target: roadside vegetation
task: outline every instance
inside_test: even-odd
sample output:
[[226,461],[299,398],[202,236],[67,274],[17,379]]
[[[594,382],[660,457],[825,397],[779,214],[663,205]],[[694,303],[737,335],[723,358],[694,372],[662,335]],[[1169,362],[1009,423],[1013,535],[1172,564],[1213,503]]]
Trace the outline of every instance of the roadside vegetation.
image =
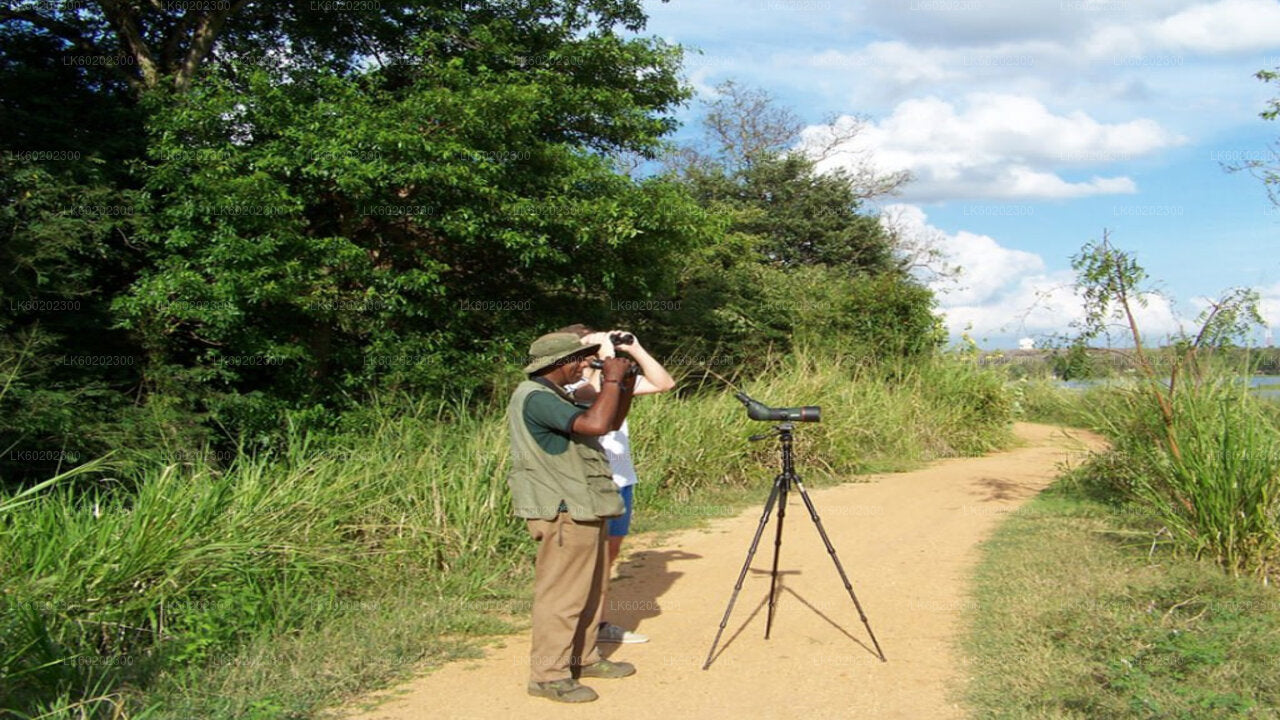
[[1087,473],[1078,471],[1008,517],[984,547],[973,599],[964,621],[972,629],[965,643],[969,684],[964,698],[974,718],[1165,718],[1187,720],[1206,718],[1274,718],[1280,715],[1280,686],[1276,682],[1276,660],[1280,655],[1280,595],[1254,578],[1231,576],[1212,563],[1174,552],[1158,533],[1158,521],[1138,507],[1089,499]]
[[[683,48],[643,34],[646,17],[640,0],[488,1],[468,3],[358,3],[340,13],[308,11],[304,3],[28,3],[0,14],[0,222],[0,519],[0,712],[19,718],[301,718],[428,664],[474,652],[478,642],[526,622],[530,544],[508,511],[504,404],[533,337],[572,322],[631,329],[682,380],[681,392],[638,401],[634,413],[641,513],[636,530],[684,527],[758,501],[776,471],[774,446],[743,439],[756,432],[720,374],[773,406],[821,404],[825,419],[796,433],[805,480],[815,484],[1007,446],[1011,417],[1054,418],[1103,429],[1115,447],[1073,485],[1086,501],[1146,509],[1148,525],[1119,535],[1153,544],[1152,559],[1224,570],[1202,593],[1216,598],[1276,574],[1276,413],[1215,376],[1205,359],[1249,321],[1250,297],[1230,295],[1170,354],[1147,352],[1132,323],[1136,382],[1078,403],[1008,379],[967,352],[949,353],[926,276],[936,250],[887,226],[872,205],[910,180],[905,173],[880,174],[868,158],[844,158],[848,171],[817,172],[818,165],[864,127],[848,118],[800,137],[807,124],[759,91],[725,82],[703,107],[703,140],[675,146],[676,112],[694,93],[682,77]],[[1103,319],[1127,318],[1141,270],[1104,241],[1083,251],[1078,269],[1096,309],[1062,362],[1083,368]],[[1189,583],[1157,586],[1162,622],[1179,623],[1165,658],[1238,647],[1212,633],[1254,615],[1182,615]],[[1251,664],[1211,698],[1212,673],[1193,697],[1201,706],[1245,711],[1256,672]],[[1250,633],[1246,661],[1267,648],[1267,627],[1242,624]],[[1102,714],[1134,699],[1098,699]],[[1090,568],[1063,558],[1060,573]]]
[[1198,332],[1155,353],[1146,349],[1131,310],[1141,299],[1143,273],[1135,260],[1105,241],[1087,246],[1077,260],[1080,284],[1096,291],[1085,334],[1116,318],[1131,339],[1127,372],[1103,377],[1086,388],[1068,388],[1053,380],[1021,378],[1009,384],[1021,417],[1094,430],[1108,437],[1111,448],[1070,473],[1008,520],[986,546],[969,618],[972,630],[966,644],[973,678],[966,697],[977,716],[1012,718],[1280,718],[1280,688],[1275,681],[1280,645],[1280,563],[1280,403],[1251,392],[1246,380],[1257,366],[1245,348],[1222,348],[1255,320],[1254,297],[1229,292],[1206,312]]

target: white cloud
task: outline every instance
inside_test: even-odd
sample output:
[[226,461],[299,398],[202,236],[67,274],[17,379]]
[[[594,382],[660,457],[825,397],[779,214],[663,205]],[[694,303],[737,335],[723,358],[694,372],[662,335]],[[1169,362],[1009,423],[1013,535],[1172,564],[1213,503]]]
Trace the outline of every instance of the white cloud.
[[[1084,317],[1083,301],[1074,288],[1072,275],[1068,270],[1009,277],[1004,285],[986,303],[955,303],[946,292],[939,292],[940,310],[950,333],[954,336],[967,331],[972,337],[995,339],[998,346],[1011,346],[1014,338],[1033,336],[1069,335],[1076,331],[1073,325]],[[1145,305],[1135,305],[1135,316],[1146,344],[1159,344],[1180,330],[1179,319],[1167,299],[1157,295],[1147,295]],[[1132,346],[1132,341],[1126,324],[1117,319],[1111,325],[1109,343],[1118,346]],[[1097,343],[1109,342],[1106,338],[1100,338]]]
[[[904,203],[885,207],[884,216],[893,218],[894,230],[910,237],[929,237],[944,264],[960,267],[960,274],[954,278],[935,278],[928,283],[938,298],[940,313],[953,339],[965,333],[979,340],[1010,347],[1020,338],[1070,334],[1073,325],[1084,317],[1083,302],[1074,287],[1074,274],[1068,270],[1050,271],[1040,255],[1001,245],[995,238],[962,230],[951,235],[927,223],[927,215],[918,207]],[[1135,306],[1139,326],[1149,339],[1163,338],[1179,329],[1178,320],[1168,301],[1161,296],[1145,296],[1146,306]],[[1117,325],[1112,339],[1118,346],[1130,343],[1125,327]],[[1275,289],[1276,311],[1280,320],[1280,284]]]
[[913,240],[924,237],[938,255],[937,264],[960,268],[959,277],[936,277],[927,284],[936,292],[944,293],[951,305],[983,304],[997,300],[1012,278],[1042,274],[1045,270],[1045,263],[1038,254],[1001,247],[993,237],[963,231],[951,236],[928,223],[926,213],[918,206],[907,204],[892,204],[884,208],[881,216],[891,223],[894,234]]
[[1071,2],[1067,0],[915,0],[897,3],[873,1],[867,2],[859,20],[889,31],[895,35],[922,43],[975,46],[1028,37],[1060,37],[1080,32],[1088,26],[1094,13],[1081,11],[1084,5],[1099,5],[1092,2]]
[[[1258,289],[1260,297],[1259,307],[1260,313],[1272,333],[1280,334],[1280,282],[1276,284]],[[1276,337],[1276,341],[1280,342],[1280,337]]]
[[1169,46],[1205,53],[1245,52],[1275,47],[1280,33],[1280,5],[1272,0],[1220,0],[1219,2],[1200,4],[1182,11],[1158,22],[1153,29],[1155,39]]
[[[963,198],[1044,199],[1136,192],[1136,186],[1129,177],[1095,177],[1072,181],[1057,174],[1054,169],[1109,158],[1134,158],[1186,142],[1148,118],[1119,123],[1101,123],[1080,110],[1063,115],[1055,114],[1034,97],[976,92],[966,97],[962,108],[935,96],[903,101],[887,119],[867,125],[848,147],[850,154],[831,157],[819,166],[824,170],[846,165],[854,158],[869,157],[878,169],[887,172],[909,170],[917,179],[903,190],[905,199],[921,202]],[[821,145],[826,132],[822,126],[807,128],[803,141],[811,147]],[[855,121],[849,117],[841,119],[846,125]]]

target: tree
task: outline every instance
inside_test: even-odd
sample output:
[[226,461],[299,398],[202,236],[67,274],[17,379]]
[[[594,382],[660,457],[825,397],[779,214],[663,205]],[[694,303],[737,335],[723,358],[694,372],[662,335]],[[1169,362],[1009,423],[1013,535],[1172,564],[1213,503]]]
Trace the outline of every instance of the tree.
[[[70,316],[98,333],[48,332],[48,318],[20,311],[3,329],[9,356],[29,352],[21,372],[44,372],[53,357],[79,341],[138,362],[105,374],[96,399],[67,397],[65,417],[109,418],[124,405],[151,413],[165,407],[166,432],[185,443],[212,427],[268,441],[288,412],[304,423],[333,423],[337,412],[386,389],[452,397],[493,385],[519,357],[528,338],[584,309],[608,305],[610,292],[638,297],[672,283],[666,259],[703,241],[710,225],[680,186],[660,178],[632,180],[613,171],[609,158],[624,151],[652,157],[674,123],[670,111],[688,95],[676,76],[680,49],[629,34],[644,27],[639,4],[628,0],[534,2],[364,4],[339,18],[304,12],[311,3],[232,3],[226,17],[166,11],[168,5],[105,3],[73,11],[51,3],[25,4],[0,15],[4,73],[31,88],[26,98],[6,95],[0,109],[15,125],[62,100],[64,89],[39,82],[62,72],[86,112],[119,116],[118,133],[78,134],[70,112],[48,133],[38,127],[5,137],[9,158],[78,136],[84,149],[79,164],[34,165],[1,184],[15,267],[66,268],[25,277],[8,292],[93,298],[93,312]],[[89,49],[149,56],[152,68],[62,64],[60,58]],[[71,219],[50,208],[87,202],[97,191],[126,213]],[[105,450],[108,434],[89,433],[86,452]],[[200,28],[217,36],[204,52],[193,38]],[[23,335],[38,325],[48,342],[26,343]],[[42,430],[53,442],[66,434],[52,421]],[[66,247],[39,242],[47,237],[76,238]],[[47,375],[26,377],[24,387],[40,387]]]
[[[864,200],[846,170],[818,173],[815,159],[795,146],[803,125],[793,113],[778,106],[767,93],[726,82],[716,88],[717,96],[707,103],[705,144],[699,148],[689,148],[668,162],[704,205],[720,205],[732,215],[730,231],[758,238],[754,249],[762,261],[784,267],[820,264],[852,273],[886,271],[894,266],[892,242],[875,217],[862,210]],[[906,177],[883,180],[895,189]],[[847,141],[849,132],[840,134]]]
[[414,57],[414,40],[432,32],[448,42],[438,44],[436,62],[463,56],[476,48],[468,30],[503,23],[527,33],[535,51],[551,51],[572,36],[590,30],[609,32],[617,26],[636,33],[646,22],[640,3],[633,0],[553,0],[534,4],[500,0],[464,4],[427,0],[394,3],[299,0],[216,0],[167,3],[100,0],[93,2],[19,2],[0,10],[0,23],[60,43],[64,56],[82,58],[81,64],[110,66],[138,92],[165,88],[185,92],[206,64],[249,59],[270,59],[281,65],[327,69],[347,75],[368,61],[384,67]]
[[[1235,163],[1223,163],[1228,172],[1248,171],[1262,182],[1273,205],[1280,205],[1280,150],[1272,146],[1269,159],[1258,157],[1247,158]],[[1266,109],[1258,114],[1265,120],[1275,120],[1280,117],[1280,96],[1268,100]],[[1280,83],[1280,69],[1275,70],[1259,70],[1254,76],[1263,82]]]
[[[674,331],[682,343],[697,345],[700,355],[729,349],[738,358],[761,358],[770,350],[787,350],[796,339],[817,340],[820,327],[844,350],[855,348],[874,356],[915,354],[938,343],[937,320],[931,315],[932,295],[908,277],[893,238],[864,206],[868,187],[896,188],[906,176],[882,177],[862,185],[846,170],[817,171],[818,157],[799,146],[803,124],[788,110],[778,106],[768,94],[729,82],[718,87],[716,96],[707,103],[704,143],[682,149],[667,158],[668,171],[681,178],[704,208],[724,223],[724,241],[691,258],[682,276],[680,288],[681,313],[668,315],[657,325]],[[858,128],[847,123],[831,127],[828,138],[850,139]],[[840,142],[822,144],[829,149]]]
[[1259,298],[1255,290],[1237,289],[1228,290],[1219,299],[1211,301],[1198,320],[1199,329],[1192,335],[1182,335],[1175,344],[1178,350],[1168,370],[1167,378],[1154,362],[1143,340],[1136,316],[1136,307],[1144,306],[1152,290],[1143,286],[1148,276],[1132,254],[1114,247],[1105,231],[1100,241],[1087,243],[1071,261],[1077,276],[1076,286],[1084,301],[1085,317],[1076,325],[1081,329],[1074,343],[1084,346],[1091,340],[1106,332],[1114,320],[1122,322],[1133,342],[1132,358],[1162,419],[1164,443],[1175,460],[1181,461],[1181,453],[1174,429],[1176,419],[1173,398],[1183,377],[1190,374],[1195,381],[1199,379],[1198,353],[1205,347],[1225,347],[1242,337],[1250,328],[1263,324],[1257,306]]

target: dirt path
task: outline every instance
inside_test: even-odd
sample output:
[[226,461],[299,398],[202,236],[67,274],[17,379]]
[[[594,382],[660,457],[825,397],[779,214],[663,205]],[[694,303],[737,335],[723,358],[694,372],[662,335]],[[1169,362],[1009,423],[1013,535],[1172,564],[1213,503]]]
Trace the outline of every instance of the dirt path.
[[372,710],[350,714],[351,720],[408,720],[428,717],[484,719],[542,716],[612,718],[896,718],[926,720],[963,717],[954,697],[964,681],[955,647],[978,543],[988,536],[1004,514],[1023,504],[1057,475],[1064,460],[1077,465],[1087,450],[1101,446],[1098,437],[1041,425],[1020,424],[1015,428],[1025,447],[980,458],[946,460],[916,472],[871,476],[870,481],[809,492],[888,662],[881,662],[798,493],[790,494],[779,564],[779,591],[771,639],[763,639],[775,524],[767,528],[709,670],[701,670],[758,525],[767,488],[762,490],[761,505],[701,530],[682,531],[657,541],[643,537],[629,539],[610,595],[610,620],[650,635],[650,643],[601,646],[607,656],[635,663],[639,672],[629,679],[588,681],[600,694],[599,701],[575,707],[525,695],[528,637],[509,636],[481,660],[452,663],[380,696],[390,698]]

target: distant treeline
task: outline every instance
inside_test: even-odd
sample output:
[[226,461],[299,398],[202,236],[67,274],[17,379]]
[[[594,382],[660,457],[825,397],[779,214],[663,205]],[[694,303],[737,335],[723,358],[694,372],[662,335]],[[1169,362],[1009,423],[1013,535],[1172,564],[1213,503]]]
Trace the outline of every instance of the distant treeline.
[[[985,352],[978,357],[983,366],[1011,366],[1023,375],[1042,375],[1051,374],[1068,379],[1098,376],[1135,369],[1133,350],[1109,348],[1058,348],[1054,349],[1021,350]],[[1200,359],[1209,361],[1218,366],[1245,374],[1260,375],[1280,375],[1280,348],[1273,347],[1257,348],[1230,347],[1226,348],[1202,348],[1196,351]],[[1152,351],[1154,362],[1169,364],[1175,353],[1181,353],[1183,349],[1167,346]]]

